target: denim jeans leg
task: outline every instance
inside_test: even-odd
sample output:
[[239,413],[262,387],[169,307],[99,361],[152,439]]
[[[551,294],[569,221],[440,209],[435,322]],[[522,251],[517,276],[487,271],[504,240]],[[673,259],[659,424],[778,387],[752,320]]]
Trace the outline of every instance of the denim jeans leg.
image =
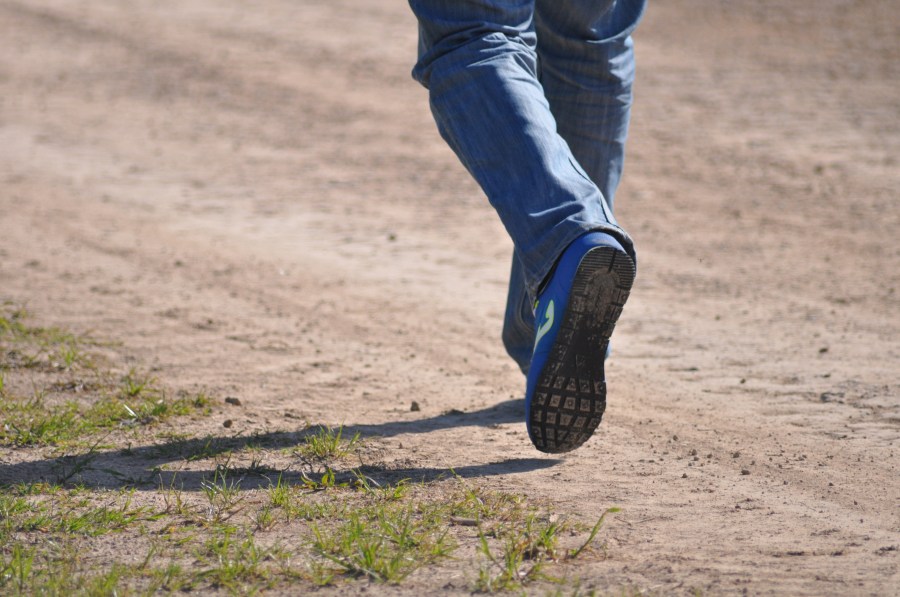
[[509,282],[507,300],[502,332],[502,340],[505,348],[510,357],[516,362],[523,374],[527,375],[531,360],[533,347],[535,339],[533,302],[527,294],[524,276],[524,271],[515,252],[512,257],[512,264]]
[[[538,78],[533,0],[409,0],[420,24],[420,57],[412,75],[429,89],[430,105],[441,134],[481,186],[510,235],[523,270],[528,296],[534,296],[538,287],[568,243],[589,230],[609,230],[627,240],[627,235],[618,228],[599,190],[576,161],[565,140],[556,132],[557,124]],[[594,0],[600,6],[614,0]]]
[[[618,2],[611,6],[598,7],[598,2],[586,1],[537,0],[535,16],[539,73],[539,78],[556,121],[559,134],[564,138],[577,161],[597,186],[611,211],[624,164],[624,149],[632,101],[632,86],[634,78],[634,59],[631,35],[643,12],[646,1]],[[529,367],[534,336],[534,317],[521,265],[514,254],[502,336],[505,348],[526,375]],[[634,257],[633,247],[627,247]]]
[[[409,0],[420,25],[420,56],[412,75],[429,90],[430,103],[439,131],[485,192],[511,237],[515,248],[503,343],[522,369],[527,371],[534,331],[531,307],[539,286],[567,245],[586,231],[603,230],[616,235],[631,253],[631,239],[617,225],[604,190],[614,190],[615,182],[599,187],[578,161],[565,137],[556,131],[579,130],[578,118],[566,114],[566,76],[572,76],[576,87],[591,90],[612,66],[597,60],[598,53],[579,49],[579,44],[614,38],[609,32],[632,16],[636,24],[644,0],[546,0],[535,5],[535,0]],[[578,151],[593,164],[601,164],[605,158],[592,140],[618,135],[604,131],[587,136]],[[548,79],[555,89],[549,96],[540,80],[538,54],[554,75]],[[579,114],[590,113],[591,93],[578,95]],[[545,29],[553,53],[543,56],[541,36]],[[585,119],[584,126],[605,126],[603,119]],[[621,68],[627,79],[629,63]]]
[[625,144],[633,95],[634,55],[631,35],[645,10],[646,0],[618,1],[608,7],[591,0],[537,0],[535,23],[539,61],[539,77],[557,124],[559,134],[565,139],[577,161],[599,188],[611,210],[615,194],[623,170]]

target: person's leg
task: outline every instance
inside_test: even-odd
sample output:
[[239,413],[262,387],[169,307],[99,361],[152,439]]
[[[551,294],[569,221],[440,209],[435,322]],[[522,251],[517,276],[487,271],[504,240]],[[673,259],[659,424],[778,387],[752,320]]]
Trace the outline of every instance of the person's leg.
[[611,209],[623,167],[625,142],[632,102],[632,87],[634,79],[634,55],[631,34],[637,25],[645,8],[646,0],[617,0],[608,8],[592,0],[537,0],[535,22],[539,60],[539,76],[552,112],[556,118],[559,134],[565,139],[579,163],[599,188]]
[[[633,251],[629,237],[617,226],[602,192],[578,163],[565,140],[557,132],[557,124],[538,78],[533,0],[409,0],[420,24],[420,58],[412,75],[430,90],[430,104],[441,134],[482,187],[513,240],[516,256],[513,278],[520,276],[529,300],[534,299],[539,320],[527,376],[525,401],[527,430],[534,445],[544,452],[567,452],[585,443],[601,420],[606,394],[603,361],[611,334],[629,292],[634,276]],[[593,0],[603,14],[614,9],[617,0]],[[528,316],[523,306],[515,312],[523,321]]]
[[[538,78],[533,0],[409,0],[420,24],[420,57],[412,75],[429,89],[430,105],[441,134],[481,186],[513,240],[527,295],[531,301],[563,250],[577,238],[590,230],[610,231],[630,251],[630,238],[616,224],[601,192],[577,162],[564,139],[556,132],[557,124]],[[613,0],[594,0],[599,7],[612,4]]]
[[512,257],[512,264],[508,288],[508,293],[502,331],[502,340],[505,348],[510,357],[516,362],[523,374],[527,375],[532,356],[535,335],[534,302],[529,298],[526,288],[523,269],[515,253]]
[[[618,1],[612,4],[587,0],[536,0],[535,16],[539,77],[560,135],[567,143],[575,158],[597,186],[611,211],[624,162],[624,148],[632,100],[634,61],[631,35],[645,7],[645,0]],[[502,337],[507,351],[527,375],[534,339],[533,303],[525,287],[521,265],[514,254]]]

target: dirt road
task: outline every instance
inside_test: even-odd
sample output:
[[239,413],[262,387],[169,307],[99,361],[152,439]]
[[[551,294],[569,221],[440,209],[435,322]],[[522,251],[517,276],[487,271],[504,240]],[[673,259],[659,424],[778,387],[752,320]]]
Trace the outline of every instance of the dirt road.
[[[636,38],[639,66],[633,127],[617,215],[639,246],[639,277],[614,339],[607,416],[587,446],[562,458],[548,458],[531,449],[522,423],[523,380],[498,341],[511,245],[487,203],[434,130],[425,94],[408,76],[415,53],[415,25],[404,2],[280,0],[249,4],[232,0],[117,2],[1,0],[0,25],[0,298],[24,302],[42,320],[118,341],[169,385],[240,397],[244,405],[231,430],[246,433],[291,430],[304,420],[355,427],[379,447],[379,464],[403,477],[429,477],[451,468],[477,482],[552,500],[558,509],[590,519],[612,504],[623,509],[608,525],[608,557],[577,569],[583,587],[612,592],[622,586],[667,593],[899,594],[900,578],[900,95],[900,3],[878,1],[727,2],[674,0],[652,4]],[[225,413],[215,415],[196,433],[219,433]],[[426,583],[387,591],[438,591]]]

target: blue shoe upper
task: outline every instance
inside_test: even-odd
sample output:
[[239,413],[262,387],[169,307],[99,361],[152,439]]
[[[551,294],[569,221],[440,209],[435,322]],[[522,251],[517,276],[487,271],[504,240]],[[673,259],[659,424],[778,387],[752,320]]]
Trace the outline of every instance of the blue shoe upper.
[[[623,246],[612,236],[602,232],[591,232],[583,235],[570,244],[559,259],[551,276],[538,298],[535,310],[535,342],[531,361],[527,376],[526,395],[526,413],[530,412],[531,401],[533,397],[535,387],[550,354],[568,305],[570,291],[579,266],[584,256],[592,249],[598,247],[612,247],[624,253]],[[531,436],[531,424],[526,415],[526,425]]]

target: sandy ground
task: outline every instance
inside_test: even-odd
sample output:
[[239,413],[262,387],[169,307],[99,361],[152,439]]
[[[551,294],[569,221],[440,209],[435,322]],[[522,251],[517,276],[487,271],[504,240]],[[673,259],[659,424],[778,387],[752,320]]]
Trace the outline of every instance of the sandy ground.
[[[614,339],[607,416],[587,446],[563,458],[549,458],[530,448],[522,420],[523,380],[498,341],[511,245],[482,195],[437,136],[424,93],[408,76],[415,52],[415,24],[403,1],[271,0],[250,5],[236,0],[148,1],[1,0],[0,13],[0,298],[23,302],[44,321],[118,341],[168,385],[242,398],[242,410],[217,413],[195,431],[222,434],[222,418],[235,418],[234,433],[295,430],[299,420],[354,426],[381,446],[381,466],[407,476],[429,477],[451,468],[481,484],[552,500],[557,509],[590,519],[612,504],[624,509],[608,524],[608,558],[579,568],[585,586],[605,590],[626,585],[667,594],[698,590],[712,594],[900,595],[900,196],[900,3],[881,1],[728,2],[675,0],[653,3],[636,37],[639,63],[637,96],[624,183],[617,200],[618,217],[639,243],[639,277]],[[412,592],[437,591],[425,581]],[[6,449],[6,463],[23,458]]]

